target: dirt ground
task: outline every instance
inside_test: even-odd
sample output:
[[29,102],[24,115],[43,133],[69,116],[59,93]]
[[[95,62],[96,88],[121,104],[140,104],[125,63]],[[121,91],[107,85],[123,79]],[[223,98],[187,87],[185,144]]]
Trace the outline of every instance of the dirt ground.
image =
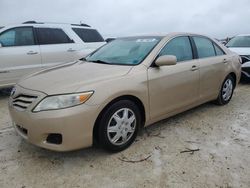
[[[11,127],[11,122],[8,114],[7,105],[7,95],[1,92],[0,101],[0,188],[11,187],[29,188],[32,187],[89,187],[116,188],[129,187],[133,188],[138,187],[204,187],[246,187],[250,187],[250,84],[243,85],[239,85],[230,104],[222,107],[209,103],[158,123],[144,130],[133,145],[125,151],[115,154],[111,154],[97,148],[91,148],[73,152],[63,153],[52,152],[33,146],[20,138]],[[199,149],[199,151],[189,152],[181,152],[190,149]],[[128,160],[138,162],[124,162]]]

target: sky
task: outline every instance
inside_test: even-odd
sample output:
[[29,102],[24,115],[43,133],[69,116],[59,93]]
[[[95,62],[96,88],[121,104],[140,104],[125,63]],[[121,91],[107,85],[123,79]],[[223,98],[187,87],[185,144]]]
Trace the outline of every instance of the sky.
[[30,20],[34,20],[44,22],[77,23],[83,22],[88,24],[95,28],[105,37],[110,37],[129,36],[133,35],[178,32],[190,32],[202,34],[218,38],[223,38],[240,34],[250,33],[250,0],[87,0],[59,0],[55,1],[51,0],[0,0],[0,26],[19,23]]

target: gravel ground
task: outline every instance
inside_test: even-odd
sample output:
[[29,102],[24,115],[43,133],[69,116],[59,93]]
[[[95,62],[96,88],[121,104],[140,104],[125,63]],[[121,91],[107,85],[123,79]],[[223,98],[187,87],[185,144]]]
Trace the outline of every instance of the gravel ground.
[[[129,187],[133,188],[138,187],[223,187],[250,187],[250,84],[245,84],[238,87],[230,104],[222,107],[209,103],[158,123],[145,129],[138,137],[137,141],[128,149],[119,153],[111,154],[97,148],[91,148],[73,152],[63,153],[58,153],[45,150],[31,145],[20,138],[11,127],[11,122],[8,114],[7,105],[7,95],[1,92],[0,99],[0,187],[18,187],[22,188],[37,187],[93,187],[112,188]],[[190,149],[199,149],[199,151],[189,152],[181,152]],[[138,162],[125,162],[129,160]]]

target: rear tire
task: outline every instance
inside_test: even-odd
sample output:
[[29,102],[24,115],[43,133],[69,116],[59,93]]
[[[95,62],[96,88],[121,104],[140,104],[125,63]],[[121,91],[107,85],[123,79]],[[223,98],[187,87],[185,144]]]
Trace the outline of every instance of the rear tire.
[[107,150],[112,152],[116,152],[121,151],[129,147],[134,141],[137,135],[139,128],[141,124],[141,117],[139,109],[135,103],[129,100],[120,100],[107,108],[102,115],[98,123],[99,130],[98,132],[99,142],[103,148]]
[[233,95],[235,87],[235,82],[234,78],[230,75],[228,75],[224,81],[221,87],[221,89],[218,97],[215,102],[216,102],[217,105],[225,105],[229,103]]

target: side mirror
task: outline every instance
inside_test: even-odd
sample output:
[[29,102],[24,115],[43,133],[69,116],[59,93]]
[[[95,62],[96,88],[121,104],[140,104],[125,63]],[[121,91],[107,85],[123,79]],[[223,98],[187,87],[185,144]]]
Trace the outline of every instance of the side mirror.
[[0,41],[0,49],[2,47],[2,43]]
[[155,62],[156,65],[160,67],[161,66],[165,66],[176,65],[177,61],[177,60],[176,56],[170,55],[165,55],[158,57]]

